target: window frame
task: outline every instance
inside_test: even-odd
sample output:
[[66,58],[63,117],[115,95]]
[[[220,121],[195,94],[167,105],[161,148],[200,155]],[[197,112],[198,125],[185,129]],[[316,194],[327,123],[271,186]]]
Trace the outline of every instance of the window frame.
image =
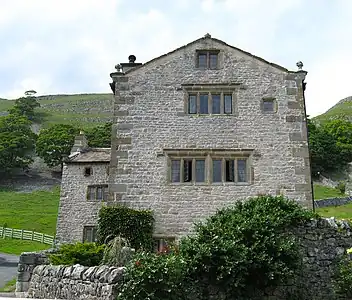
[[[167,164],[167,182],[171,185],[248,185],[253,184],[254,176],[254,170],[252,164],[252,157],[254,149],[243,152],[233,152],[221,153],[222,151],[218,153],[210,151],[194,151],[194,154],[190,151],[184,153],[181,151],[178,153],[173,153],[177,151],[166,150]],[[205,160],[205,171],[204,169],[205,178],[205,182],[196,182],[195,173],[195,160],[200,159]],[[191,182],[184,182],[184,169],[183,160],[192,159],[192,171],[193,173]],[[213,160],[221,160],[221,181],[217,182],[213,181]],[[231,160],[235,161],[234,170],[234,181],[226,181],[226,160]],[[172,160],[176,160],[180,161],[180,167],[179,174],[180,180],[176,182],[172,181]],[[238,169],[238,160],[246,160],[245,171],[245,176],[246,180],[242,182],[238,180],[239,176]]]
[[[204,91],[198,90],[200,91],[187,91],[186,96],[186,102],[185,106],[187,115],[193,115],[202,116],[206,115],[217,116],[224,116],[228,115],[230,116],[235,115],[235,103],[236,96],[235,91],[211,90],[207,90],[209,91],[203,90]],[[208,106],[207,113],[200,113],[201,105],[201,95],[208,95]],[[213,113],[213,96],[220,96],[220,113]],[[225,107],[225,100],[227,96],[231,96],[231,112],[226,112]],[[190,105],[191,101],[191,97],[193,100],[195,96],[196,102],[196,109],[195,113],[191,112],[191,107]]]
[[[90,166],[86,167],[84,167],[84,172],[83,172],[85,177],[89,177],[93,175],[93,168]],[[89,171],[89,175],[88,173],[87,171]]]
[[[278,107],[277,103],[276,98],[270,97],[265,97],[261,99],[260,107],[263,114],[273,114],[277,113]],[[271,102],[273,106],[273,110],[267,111],[269,110],[264,110],[264,103],[266,102]]]
[[[202,50],[196,50],[196,69],[203,70],[218,70],[220,67],[219,59],[220,57],[220,50],[210,49],[206,49]],[[199,59],[200,56],[202,56],[205,55],[206,57],[206,63],[205,67],[200,66]],[[214,67],[211,66],[211,61],[210,59],[211,55],[216,55],[217,59],[216,60],[216,66]]]
[[[87,242],[96,242],[97,240],[97,229],[98,229],[96,225],[86,225],[88,226],[83,226],[82,242],[84,243]],[[87,231],[90,230],[91,230],[90,236],[92,237],[92,240],[86,239],[85,238],[87,235]]]
[[[96,201],[100,201],[105,202],[103,201],[108,201],[109,190],[108,189],[108,184],[96,184],[92,185],[88,185],[87,187],[86,196],[86,200],[92,202]],[[98,196],[98,189],[99,189],[102,188],[102,199],[98,199],[97,194]],[[90,196],[92,193],[89,191],[93,190],[94,195],[94,199],[91,199]]]
[[[164,236],[158,237],[160,236],[155,236],[152,238],[153,242],[153,248],[154,252],[158,253],[162,252],[163,248],[167,246],[175,243],[176,242],[176,238],[171,236],[163,237]],[[157,242],[157,246],[156,244]]]

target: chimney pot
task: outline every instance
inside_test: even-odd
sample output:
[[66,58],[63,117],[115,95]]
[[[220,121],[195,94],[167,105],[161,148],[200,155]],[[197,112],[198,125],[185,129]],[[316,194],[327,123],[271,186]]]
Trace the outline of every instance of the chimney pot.
[[136,59],[136,56],[135,55],[131,55],[128,57],[129,63],[135,63]]

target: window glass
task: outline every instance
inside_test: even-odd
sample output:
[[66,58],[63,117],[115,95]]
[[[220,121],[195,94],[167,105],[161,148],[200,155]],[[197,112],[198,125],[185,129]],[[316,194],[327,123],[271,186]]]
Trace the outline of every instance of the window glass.
[[88,187],[87,198],[89,200],[94,200],[95,198],[95,188],[93,187]]
[[245,182],[247,181],[246,177],[247,179],[246,163],[246,159],[238,159],[237,162],[237,170],[238,182]]
[[209,68],[212,69],[216,69],[218,65],[218,54],[214,53],[210,53],[209,56]]
[[196,182],[204,182],[205,180],[205,160],[196,160]]
[[199,54],[198,55],[198,67],[203,69],[207,68],[207,55],[202,53],[201,53]]
[[273,112],[274,110],[274,101],[268,100],[263,100],[263,111],[266,112]]
[[192,161],[190,158],[189,160],[185,159],[184,162],[183,179],[184,182],[191,182],[192,180],[192,174],[193,176],[192,167]]
[[221,182],[222,180],[222,160],[213,160],[213,182]]
[[200,102],[199,113],[202,114],[208,114],[208,94],[202,94],[204,95],[200,95]]
[[212,114],[220,114],[220,95],[214,94],[216,95],[212,95]]
[[96,199],[98,200],[102,200],[103,198],[103,188],[101,187],[97,187],[96,192]]
[[180,182],[180,160],[172,160],[171,163],[171,182]]
[[95,242],[96,240],[96,236],[97,228],[93,226],[85,226],[83,229],[83,241],[86,242]]
[[232,95],[224,95],[224,113],[227,114],[231,114],[232,112]]
[[226,165],[225,163],[226,168],[225,172],[226,178],[226,182],[234,182],[235,180],[234,164],[234,160],[226,160]]
[[189,96],[188,109],[188,113],[191,114],[196,114],[197,112],[197,99],[196,95],[191,95]]

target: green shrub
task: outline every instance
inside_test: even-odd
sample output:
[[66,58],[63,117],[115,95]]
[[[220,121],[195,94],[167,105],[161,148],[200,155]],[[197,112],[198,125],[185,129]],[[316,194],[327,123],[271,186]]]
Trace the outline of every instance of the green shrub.
[[339,190],[341,194],[345,194],[346,188],[346,183],[343,181],[341,181],[337,184],[336,189],[337,189]]
[[105,245],[97,245],[94,243],[82,243],[78,242],[74,244],[65,244],[61,245],[56,253],[49,256],[50,263],[54,265],[70,265],[79,264],[85,266],[98,266],[102,260],[104,251]]
[[100,209],[98,223],[98,242],[103,245],[110,236],[114,237],[119,236],[125,238],[130,242],[131,247],[137,250],[141,249],[148,250],[152,249],[153,242],[152,237],[154,226],[154,219],[151,211],[145,210],[136,210],[123,206],[117,205],[119,206],[105,206]]
[[143,300],[147,299],[154,300],[162,300],[166,299],[171,300],[181,300],[186,299],[187,291],[185,287],[184,275],[186,267],[186,263],[179,254],[157,254],[153,253],[139,252],[136,255],[130,265],[128,265],[121,291],[117,299],[120,300],[129,300],[133,299],[138,300]]
[[264,290],[274,288],[292,278],[300,267],[301,258],[298,245],[293,234],[289,233],[292,228],[318,215],[304,209],[296,202],[288,200],[281,197],[261,196],[242,202],[237,202],[233,208],[227,208],[220,210],[213,216],[207,219],[205,223],[197,224],[195,236],[186,238],[180,242],[180,253],[187,262],[188,269],[187,277],[197,285],[201,292],[201,297],[207,298],[214,293],[218,294],[217,299],[260,299]]
[[127,240],[118,236],[113,239],[114,240],[109,241],[105,248],[104,253],[103,259],[102,260],[102,264],[106,265],[119,267],[127,265],[127,264],[132,258],[135,252],[135,250],[129,247],[129,244]]
[[333,284],[335,293],[338,295],[342,295],[348,299],[352,299],[352,263],[351,259],[347,256],[344,256],[341,260],[337,267]]

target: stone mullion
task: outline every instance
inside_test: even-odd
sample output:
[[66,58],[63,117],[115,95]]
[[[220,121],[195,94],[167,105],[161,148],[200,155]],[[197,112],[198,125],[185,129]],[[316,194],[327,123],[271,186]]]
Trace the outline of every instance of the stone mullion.
[[222,91],[220,94],[220,114],[224,114],[224,94]]
[[200,110],[200,92],[197,92],[197,101],[196,99],[197,105],[197,114],[199,114]]
[[221,163],[221,178],[222,182],[226,182],[226,159],[224,158],[222,158]]
[[192,167],[191,171],[192,181],[194,184],[196,181],[196,160],[194,157],[192,160]]
[[210,91],[208,94],[208,114],[212,114],[212,96]]
[[213,172],[212,159],[209,153],[206,158],[206,182],[209,184],[213,183],[212,182],[212,178],[213,178],[212,176]]
[[184,160],[182,157],[180,160],[180,182],[184,182]]
[[238,170],[237,163],[237,159],[238,158],[234,159],[234,182],[236,182],[237,184],[238,180]]

